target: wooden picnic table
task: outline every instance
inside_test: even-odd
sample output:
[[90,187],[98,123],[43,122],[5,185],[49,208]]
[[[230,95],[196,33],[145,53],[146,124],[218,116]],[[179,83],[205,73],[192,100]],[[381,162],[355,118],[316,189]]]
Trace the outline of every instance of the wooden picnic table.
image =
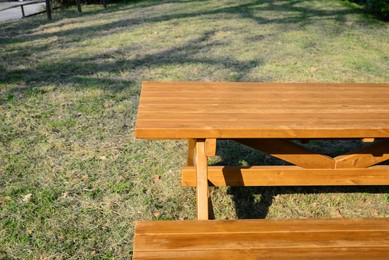
[[[134,259],[255,259],[259,258],[310,259],[319,257],[331,259],[349,258],[354,259],[384,259],[389,255],[389,218],[372,219],[238,220],[209,220],[209,185],[222,186],[366,185],[389,185],[389,165],[377,165],[389,158],[389,84],[289,83],[222,83],[200,82],[143,82],[135,131],[136,138],[153,139],[188,139],[188,151],[187,166],[182,169],[182,185],[195,186],[197,193],[197,221],[137,221],[135,228]],[[285,166],[208,166],[207,158],[216,154],[217,139],[231,140],[267,153],[292,164]],[[361,139],[368,144],[358,150],[334,157],[316,153],[296,141],[313,139]]]
[[[182,182],[184,186],[197,186],[197,213],[200,220],[208,220],[208,184],[218,186],[233,185],[256,186],[332,185],[389,185],[389,167],[384,165],[374,166],[389,159],[389,84],[317,83],[266,83],[184,82],[143,82],[135,131],[136,138],[153,139],[188,139],[188,166],[183,168]],[[230,139],[272,155],[293,164],[289,166],[262,166],[242,167],[208,166],[206,157],[216,155],[216,139]],[[355,139],[373,143],[361,149],[334,158],[314,152],[292,140],[295,139]]]

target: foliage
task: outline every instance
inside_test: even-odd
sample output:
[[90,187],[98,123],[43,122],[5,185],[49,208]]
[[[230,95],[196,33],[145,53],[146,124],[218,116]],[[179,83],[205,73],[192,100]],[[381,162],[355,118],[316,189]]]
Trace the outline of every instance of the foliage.
[[377,15],[385,20],[389,20],[389,0],[350,0],[352,1],[365,6],[367,10]]
[[[63,7],[68,8],[72,6],[75,6],[77,0],[52,0],[54,4],[56,4]],[[103,0],[80,0],[80,3],[83,5],[100,4],[102,4]],[[114,3],[121,2],[121,0],[106,0],[106,2],[111,4]]]

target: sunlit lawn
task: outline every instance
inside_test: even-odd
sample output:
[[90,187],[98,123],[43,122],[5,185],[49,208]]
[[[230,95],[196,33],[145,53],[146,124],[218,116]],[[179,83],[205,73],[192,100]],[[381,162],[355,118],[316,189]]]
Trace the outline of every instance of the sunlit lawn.
[[[0,258],[128,258],[132,252],[133,226],[135,220],[195,219],[195,193],[193,188],[180,188],[180,169],[185,163],[186,141],[151,141],[135,140],[133,135],[141,80],[176,81],[369,82],[389,82],[389,24],[364,15],[358,7],[339,0],[286,1],[255,0],[233,1],[146,1],[125,4],[112,4],[105,10],[100,6],[84,6],[81,16],[74,9],[53,12],[53,22],[47,22],[44,15],[0,25]],[[325,188],[321,187],[267,188],[222,188],[212,189],[216,219],[257,218],[378,217],[389,217],[389,188],[382,187]],[[210,163],[225,162],[229,164],[268,164],[280,162],[268,156],[229,142],[219,142],[217,155]],[[341,153],[360,145],[359,141],[343,143],[329,143],[311,142],[311,146],[331,154]]]

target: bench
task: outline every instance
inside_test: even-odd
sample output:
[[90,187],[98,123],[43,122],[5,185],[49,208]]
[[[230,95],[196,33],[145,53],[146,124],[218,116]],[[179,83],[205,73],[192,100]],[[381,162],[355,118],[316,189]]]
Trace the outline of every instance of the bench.
[[244,220],[182,221],[171,221],[137,222],[135,230],[134,259],[256,259],[260,258],[265,259],[274,258],[278,259],[305,258],[316,259],[320,258],[333,259],[345,258],[350,259],[387,259],[389,255],[389,219],[383,218],[381,219],[309,219],[275,220]]
[[[188,153],[187,166],[182,169],[182,185],[196,187],[197,217],[199,221],[149,222],[136,223],[134,255],[139,258],[146,251],[165,252],[167,257],[174,256],[174,252],[195,251],[209,251],[208,247],[217,242],[218,232],[225,234],[227,242],[222,245],[236,245],[230,250],[237,251],[236,255],[259,254],[269,255],[281,251],[292,256],[309,255],[308,249],[313,248],[322,255],[351,256],[366,255],[377,249],[377,256],[389,255],[388,240],[388,219],[304,220],[270,221],[266,220],[246,221],[208,221],[210,209],[209,186],[281,186],[366,185],[389,185],[389,165],[376,165],[389,159],[389,84],[313,83],[233,83],[177,82],[143,82],[135,131],[136,138],[153,139],[188,139]],[[291,164],[287,166],[208,166],[207,157],[215,155],[217,140],[231,140],[272,155]],[[325,139],[360,139],[370,144],[361,149],[335,157],[319,154],[297,143],[295,140]],[[185,241],[184,237],[188,235],[200,238],[206,235],[201,231],[203,226],[210,230],[208,240],[198,239],[194,248],[187,250],[185,245],[168,241]],[[259,247],[254,250],[246,240],[252,233],[239,233],[241,229],[256,230],[253,243]],[[274,236],[277,231],[291,236]],[[305,230],[305,223],[312,225],[313,229]],[[223,247],[216,247],[211,250],[224,251]],[[171,230],[163,229],[164,225],[171,226]],[[350,235],[362,232],[364,236]],[[178,227],[184,227],[185,232],[180,231]],[[173,245],[166,250],[162,246]],[[274,229],[266,230],[270,224]],[[275,240],[265,240],[269,236]],[[294,248],[299,243],[300,249]]]

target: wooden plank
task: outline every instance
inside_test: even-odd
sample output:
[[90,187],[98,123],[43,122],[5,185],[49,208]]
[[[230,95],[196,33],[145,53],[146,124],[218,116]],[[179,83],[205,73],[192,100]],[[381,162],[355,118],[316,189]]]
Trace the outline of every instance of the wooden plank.
[[349,154],[339,156],[335,158],[335,168],[365,168],[379,163],[384,161],[389,160],[389,140],[383,140],[385,141],[380,141],[360,149]]
[[[297,232],[302,230],[302,226],[303,219],[242,219],[240,220],[216,220],[211,222],[207,221],[190,220],[180,221],[164,221],[164,223],[152,221],[140,221],[136,222],[136,234],[171,234],[203,233],[211,232],[214,233],[229,233],[233,232],[254,233],[268,233]],[[304,224],[304,231],[309,232],[336,231],[336,232],[351,231],[365,231],[384,230],[389,231],[389,218],[382,218],[378,219],[372,218],[342,218],[338,219],[334,218],[321,218],[317,219],[308,219]]]
[[216,154],[216,139],[206,139],[205,144],[205,155],[208,156],[215,156]]
[[319,168],[334,168],[335,164],[333,158],[315,153],[312,151],[289,140],[271,139],[233,139],[235,141],[255,149],[260,150],[280,159],[291,163],[304,168],[308,168],[312,169]]
[[174,91],[182,90],[187,88],[192,89],[194,88],[199,91],[203,90],[212,89],[211,91],[216,88],[219,89],[233,89],[238,91],[242,91],[251,88],[257,89],[258,88],[277,91],[280,89],[293,89],[297,91],[300,90],[309,90],[323,88],[327,90],[331,89],[343,92],[344,91],[354,91],[358,90],[362,91],[377,90],[381,90],[386,88],[388,84],[386,83],[302,83],[260,82],[171,82],[149,81],[143,81],[141,87],[149,90],[153,89],[159,91],[165,90],[170,88]]
[[387,256],[389,252],[389,219],[382,219],[302,219],[280,220],[238,220],[190,221],[138,222],[137,221],[135,228],[134,259],[153,258],[164,259],[164,257],[183,259],[214,259],[218,257],[223,260],[226,255],[230,259],[234,256],[254,258],[259,256],[269,258],[292,257],[310,257],[325,256],[330,258],[339,257],[351,257],[356,260],[359,256],[380,257]]
[[[276,87],[272,88],[263,87],[241,88],[214,88],[210,87],[198,88],[195,87],[191,88],[165,88],[167,87],[159,89],[146,89],[147,91],[144,97],[154,97],[161,94],[161,97],[168,97],[172,96],[179,97],[186,97],[189,95],[200,98],[210,98],[207,96],[201,96],[200,93],[205,94],[214,94],[218,97],[249,97],[248,93],[252,93],[254,98],[255,96],[263,97],[276,97],[289,98],[301,96],[323,98],[325,99],[331,96],[338,98],[345,98],[341,96],[344,93],[351,97],[356,97],[365,96],[369,98],[380,97],[379,93],[383,94],[382,98],[388,97],[386,92],[383,92],[384,88],[376,89],[372,89],[366,88],[362,90],[354,90],[352,87],[347,90],[335,88],[322,88],[320,89],[316,88],[304,89],[303,87],[299,88],[285,88],[287,87],[280,88]],[[323,90],[327,91],[321,96],[317,95]],[[286,96],[281,94],[285,92]]]
[[[389,128],[386,128],[385,124],[389,123],[389,120],[381,120],[381,122],[369,121],[364,122],[357,125],[352,122],[341,122],[333,120],[323,121],[313,121],[305,122],[291,121],[287,122],[283,121],[247,121],[243,120],[229,121],[211,121],[207,122],[199,120],[197,121],[185,121],[165,120],[161,121],[154,120],[138,122],[136,132],[142,132],[146,133],[156,131],[163,131],[168,128],[172,136],[176,135],[176,131],[187,131],[186,138],[193,138],[190,133],[195,132],[202,134],[206,138],[239,138],[240,136],[243,138],[267,138],[274,137],[295,139],[304,138],[363,138],[363,135],[369,134],[374,136],[374,138],[388,138]],[[218,131],[224,136],[214,136],[207,134],[213,131]],[[152,135],[158,136],[162,134],[156,133]],[[180,133],[184,139],[184,134]],[[170,138],[169,135],[164,138]],[[296,136],[298,134],[301,136]]]
[[[140,105],[161,104],[183,105],[187,104],[189,106],[196,104],[199,105],[249,105],[254,104],[266,106],[276,105],[280,105],[286,108],[290,107],[295,107],[296,102],[287,98],[280,98],[268,99],[264,100],[260,104],[257,99],[246,99],[222,98],[214,97],[210,96],[206,98],[196,99],[194,102],[193,99],[189,97],[181,98],[176,98],[173,100],[170,98],[156,98],[158,97],[149,98],[141,96],[141,101]],[[342,102],[336,99],[330,99],[320,102],[304,99],[298,100],[297,104],[314,106],[319,107],[323,107],[327,105],[332,107],[335,106],[355,106],[360,105],[373,107],[377,107],[381,105],[387,105],[387,99],[381,100],[374,100],[373,104],[371,100],[365,99],[359,98],[361,99],[353,99],[341,100]]]
[[194,139],[188,139],[188,145],[187,162],[187,166],[194,166],[195,164],[195,156],[196,140]]
[[207,158],[205,154],[205,140],[201,140],[197,139],[196,142],[196,181],[197,215],[198,220],[206,220],[209,218],[208,211],[209,207],[208,206],[209,196],[208,179]]
[[[154,113],[138,113],[138,120],[142,120],[144,121],[149,120],[153,121],[158,120],[176,121],[180,122],[187,121],[211,122],[216,121],[230,122],[249,121],[261,122],[274,121],[287,122],[299,120],[302,122],[312,120],[319,122],[339,122],[339,116],[335,113],[313,113],[309,112],[299,113],[292,113],[284,111],[286,113],[274,113],[270,114],[261,112],[262,113],[234,113],[230,112],[222,113],[168,113],[160,114],[158,118]],[[355,122],[355,120],[375,121],[380,120],[380,122],[387,121],[389,120],[389,113],[376,114],[375,112],[367,112],[363,114],[347,113],[342,113],[342,122],[347,121]]]
[[[325,93],[318,91],[312,91],[303,93],[295,91],[288,91],[286,90],[275,92],[260,91],[260,89],[243,92],[238,92],[235,90],[231,91],[223,92],[216,90],[212,92],[212,98],[219,98],[242,99],[258,99],[279,98],[293,100],[297,99],[322,100],[334,99],[339,100],[346,100],[347,98],[343,96],[339,95],[339,91],[328,91]],[[187,98],[190,96],[195,99],[202,98],[208,99],[211,97],[203,96],[207,93],[211,93],[210,91],[205,92],[194,89],[191,91],[180,91],[178,90],[169,92],[165,90],[152,92],[148,91],[141,95],[146,98],[178,98],[182,97]],[[389,98],[389,93],[381,92],[372,92],[348,92],[346,97],[353,99],[362,99],[364,95],[368,99],[378,99],[380,100]]]
[[[167,250],[174,249],[178,247],[182,250],[208,250],[217,249],[221,250],[226,249],[257,248],[264,248],[268,247],[272,248],[312,248],[316,247],[320,248],[343,247],[373,247],[382,244],[389,249],[389,231],[362,231],[346,231],[338,232],[334,231],[310,232],[306,232],[303,228],[300,232],[256,233],[252,232],[248,233],[239,232],[229,233],[219,233],[205,232],[200,235],[196,235],[196,233],[178,234],[152,234],[138,235],[136,239],[142,244],[147,245],[154,245],[159,248]],[[149,251],[153,250],[151,246]]]
[[265,105],[280,102],[279,104],[287,107],[294,103],[300,103],[314,105],[316,104],[319,107],[325,104],[329,104],[338,105],[342,104],[347,105],[370,105],[377,108],[379,104],[385,104],[389,98],[381,96],[374,98],[373,97],[367,98],[360,97],[356,98],[351,98],[349,99],[344,97],[334,98],[319,98],[296,96],[298,97],[282,97],[270,96],[268,97],[264,95],[256,97],[252,96],[251,98],[247,97],[233,96],[231,93],[231,97],[224,96],[220,96],[209,94],[209,97],[196,98],[184,95],[180,96],[174,96],[170,97],[166,96],[158,97],[141,97],[145,104],[149,104],[154,101],[158,104],[169,104],[169,100],[173,104],[189,104],[234,104],[260,104]]
[[259,125],[254,125],[250,123],[242,122],[240,128],[231,128],[226,124],[222,124],[207,128],[203,127],[177,123],[165,122],[158,127],[154,127],[156,122],[149,123],[141,122],[135,130],[135,135],[137,138],[152,139],[175,139],[202,138],[223,138],[227,139],[234,138],[286,138],[291,139],[308,138],[312,139],[319,138],[362,138],[365,136],[373,136],[376,138],[389,138],[389,128],[380,128],[377,126],[371,126],[370,130],[368,123],[365,128],[358,129],[348,128],[338,124],[327,124],[332,129],[309,129],[296,123],[294,124],[291,123],[287,128],[283,124],[269,123],[265,126]]
[[[208,178],[210,185],[215,186],[336,186],[359,185],[389,185],[389,166],[376,166],[365,169],[306,169],[296,166],[254,166],[250,167],[228,166],[208,166]],[[196,186],[196,175],[195,168],[191,167],[184,167],[182,170],[182,186]]]
[[[320,121],[316,120],[304,121],[274,121],[240,120],[236,119],[235,121],[217,121],[219,120],[212,121],[198,120],[194,121],[166,120],[143,120],[137,124],[138,128],[146,130],[152,129],[177,128],[183,128],[183,130],[190,130],[191,127],[196,131],[212,130],[216,129],[234,131],[242,130],[259,131],[275,130],[279,132],[286,132],[284,138],[289,138],[287,132],[296,130],[301,131],[313,132],[315,131],[332,132],[340,130],[348,131],[350,135],[346,137],[353,138],[353,131],[358,132],[374,132],[374,138],[381,134],[387,134],[389,130],[385,125],[389,123],[389,119],[381,120],[378,122],[368,120],[362,123],[356,124],[354,122],[344,121],[343,124],[339,121],[333,120]],[[261,133],[252,138],[257,138],[261,136],[267,136]],[[318,134],[312,133],[311,136],[321,136],[321,133]],[[282,129],[277,129],[277,127],[282,127]],[[289,139],[299,139],[293,137]],[[333,138],[337,138],[337,136],[333,136]],[[364,137],[356,137],[360,139]],[[240,134],[234,134],[238,136]]]
[[[217,114],[224,114],[233,113],[240,114],[244,113],[251,114],[258,114],[260,115],[269,113],[272,114],[282,114],[286,112],[295,114],[314,113],[319,113],[323,114],[334,113],[332,114],[354,113],[359,112],[363,109],[367,113],[389,113],[389,106],[377,108],[366,105],[361,105],[357,107],[349,106],[348,107],[336,106],[329,108],[328,107],[315,105],[316,106],[307,105],[305,106],[300,104],[293,106],[288,106],[288,109],[279,105],[266,104],[258,105],[252,104],[239,105],[233,104],[224,106],[207,104],[191,106],[179,104],[176,105],[172,104],[157,104],[153,106],[145,105],[139,106],[143,114],[152,114],[157,112],[166,113],[174,110],[177,114],[199,114],[204,113],[212,115]],[[190,111],[186,111],[185,109],[190,109]]]
[[380,246],[372,247],[361,247],[352,248],[344,247],[322,248],[281,248],[245,249],[201,250],[183,250],[155,251],[145,251],[135,252],[134,260],[139,259],[178,260],[184,259],[191,260],[199,260],[230,259],[289,259],[338,259],[342,260],[344,259],[363,260],[386,259],[387,255],[389,255],[389,248]]

